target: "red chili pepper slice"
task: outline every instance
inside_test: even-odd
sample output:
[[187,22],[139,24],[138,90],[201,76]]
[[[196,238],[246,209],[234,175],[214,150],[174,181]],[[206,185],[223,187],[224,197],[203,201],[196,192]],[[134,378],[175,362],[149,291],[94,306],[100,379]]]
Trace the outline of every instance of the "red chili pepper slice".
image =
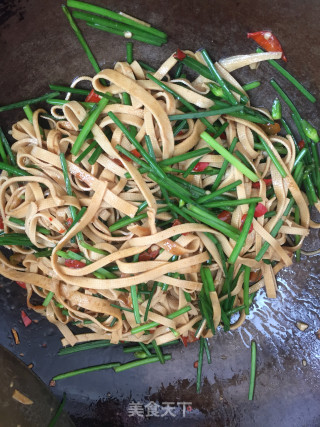
[[262,275],[262,271],[260,270],[256,271],[252,271],[250,272],[250,276],[249,278],[250,282],[256,282],[261,279]]
[[85,99],[85,102],[89,102],[98,103],[101,99],[101,97],[97,94],[95,93],[94,89],[92,89]]
[[173,56],[175,59],[182,60],[186,57],[186,55],[183,51],[178,48],[176,52]]
[[73,221],[71,217],[67,218],[67,219],[65,223],[67,227],[70,227],[72,225]]
[[28,327],[32,322],[32,321],[22,309],[21,312],[21,317],[25,327]]
[[[304,140],[300,140],[302,141],[299,141],[298,146],[301,151],[305,146],[305,144]],[[0,227],[1,229],[1,224]]]
[[3,218],[0,216],[0,229],[3,230],[4,228]]
[[[267,187],[271,185],[272,183],[272,179],[270,178],[265,179],[263,180],[265,183]],[[260,182],[254,182],[256,183],[252,183],[252,188],[258,188],[259,190],[260,186]]]
[[24,282],[18,281],[16,282],[21,288],[26,289],[26,284]]
[[157,250],[152,250],[150,247],[148,250],[144,252],[139,255],[138,261],[149,261],[155,259],[159,254],[160,248],[156,249]]
[[[141,158],[142,157],[138,150],[134,149],[132,151],[131,149],[131,154],[136,157],[139,158]],[[121,157],[126,161],[131,162],[132,160],[124,154],[121,154]],[[113,160],[117,165],[122,166],[123,166],[121,161],[118,159],[113,159]]]
[[209,162],[198,162],[193,169],[193,171],[201,172],[205,170],[209,165]]
[[72,259],[66,259],[65,262],[65,266],[66,266],[70,268],[81,268],[86,266],[86,264],[81,261],[76,260]]
[[[241,219],[241,223],[240,230],[242,230],[245,220],[247,216],[247,214],[244,214]],[[253,224],[251,223],[249,231],[249,235],[253,230]]]
[[256,218],[263,216],[267,211],[267,209],[262,203],[258,203],[255,209],[254,216]]
[[196,370],[198,367],[198,361],[195,361],[193,365]]
[[80,253],[80,249],[78,248],[68,248],[69,251],[76,253]]
[[221,139],[227,139],[226,133],[224,131],[220,136]]
[[217,217],[222,221],[227,223],[229,224],[231,223],[232,213],[228,211],[225,211],[225,210],[220,213],[219,213]]
[[282,47],[279,41],[276,36],[275,36],[269,31],[259,31],[257,32],[251,33],[247,33],[247,38],[248,38],[252,39],[264,49],[269,52],[282,52],[282,56],[281,58],[287,63],[287,59],[285,55]]
[[[174,226],[181,225],[182,223],[179,219],[175,219],[172,224],[172,226]],[[182,235],[187,235],[190,233],[186,232],[188,233],[182,233]]]
[[188,337],[180,336],[182,337],[180,337],[182,341],[184,346],[187,347],[188,341]]
[[259,125],[266,134],[272,136],[278,134],[281,130],[281,126],[278,124],[280,123],[274,122],[276,123],[259,124]]

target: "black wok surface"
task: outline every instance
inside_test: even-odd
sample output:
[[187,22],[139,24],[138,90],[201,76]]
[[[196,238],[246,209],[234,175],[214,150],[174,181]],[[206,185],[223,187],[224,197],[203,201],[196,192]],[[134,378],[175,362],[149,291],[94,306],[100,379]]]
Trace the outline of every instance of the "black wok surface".
[[[280,424],[284,427],[316,427],[320,425],[319,357],[320,343],[315,334],[319,329],[319,255],[308,258],[302,255],[302,262],[282,271],[278,276],[278,299],[274,301],[266,298],[263,291],[259,292],[252,312],[243,327],[236,331],[225,333],[220,330],[210,342],[213,361],[210,366],[204,361],[204,382],[201,393],[196,395],[194,362],[197,358],[198,344],[190,344],[187,349],[177,345],[171,352],[174,360],[164,366],[156,364],[117,374],[107,371],[71,378],[57,383],[51,390],[59,399],[65,390],[68,397],[67,408],[76,426],[133,426],[137,425],[160,426],[165,425],[267,427]],[[204,46],[215,59],[237,54],[254,52],[256,45],[246,38],[246,31],[271,29],[281,40],[288,59],[287,69],[295,76],[318,98],[320,57],[318,20],[320,15],[320,4],[318,0],[249,1],[201,0],[194,1],[164,0],[158,1],[96,0],[96,4],[123,11],[145,20],[169,34],[169,43],[163,48],[153,47],[134,41],[134,56],[157,67],[177,48],[196,50]],[[75,75],[93,75],[93,70],[62,13],[59,2],[52,0],[14,0],[1,3],[0,52],[1,63],[0,105],[40,95],[49,91],[48,83],[70,84]],[[2,277],[0,284],[0,342],[27,364],[34,363],[34,372],[48,385],[53,376],[64,371],[107,362],[131,360],[118,347],[94,350],[63,357],[57,357],[61,337],[59,331],[44,319],[26,309],[25,291]],[[256,72],[246,69],[236,74],[242,84],[258,79],[264,82],[260,88],[251,92],[254,106],[263,105],[270,108],[275,95],[267,81],[273,76],[285,88],[304,116],[319,127],[319,102],[312,105],[267,64],[262,64]],[[125,60],[125,41],[120,37],[88,28],[80,22],[80,26],[101,67],[110,67],[118,60]],[[256,339],[258,349],[256,389],[253,403],[247,400],[250,363],[250,339]],[[0,124],[7,131],[16,120],[25,117],[21,110],[0,114]],[[319,232],[315,229],[305,243],[305,249],[312,250],[319,247]],[[25,329],[20,319],[21,308],[38,322]],[[158,416],[147,417],[147,406],[151,401],[157,404]],[[15,346],[10,329],[16,327],[22,344]],[[131,416],[127,406],[141,409],[145,408],[142,416]],[[306,322],[309,326],[304,333],[295,327],[296,321]],[[166,402],[172,402],[173,412],[164,416]],[[183,415],[183,402],[190,402],[187,409]]]

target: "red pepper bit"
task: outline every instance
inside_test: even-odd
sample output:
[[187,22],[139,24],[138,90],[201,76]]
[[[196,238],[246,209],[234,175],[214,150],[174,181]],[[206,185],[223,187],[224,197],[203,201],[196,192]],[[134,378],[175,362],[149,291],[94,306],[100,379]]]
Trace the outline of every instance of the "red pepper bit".
[[51,217],[49,217],[49,221],[52,222],[53,220],[53,218]]
[[65,266],[69,267],[70,268],[82,268],[86,266],[87,265],[83,262],[78,260],[70,259],[66,259],[65,262]]
[[176,52],[173,56],[174,58],[180,60],[178,61],[185,59],[186,55],[183,51],[178,48]]
[[282,52],[282,56],[281,58],[287,63],[287,59],[284,54],[283,49],[279,41],[276,36],[275,36],[269,31],[259,31],[257,32],[251,33],[247,33],[247,38],[249,38],[253,40],[258,44],[264,49],[269,52]]
[[256,218],[263,216],[268,210],[267,209],[262,203],[258,203],[255,209],[254,216]]
[[69,248],[68,250],[75,253],[80,253],[80,249],[78,248]]
[[[265,183],[267,187],[271,185],[272,183],[272,179],[270,178],[266,178],[268,179],[263,179],[263,180]],[[260,187],[260,182],[254,182],[256,183],[252,183],[252,188],[256,188],[259,189]]]
[[32,322],[32,321],[22,309],[21,312],[21,317],[25,327],[28,327]]
[[144,252],[139,255],[138,261],[149,261],[155,259],[159,254],[160,248],[158,248],[155,250],[151,249],[153,248],[151,247],[146,251]]
[[185,132],[181,130],[181,131],[178,132],[177,136],[185,135],[184,134]]
[[[300,140],[302,141],[299,141],[298,146],[301,151],[305,146],[305,144],[304,140]],[[1,229],[1,225],[0,227]]]
[[98,103],[101,99],[101,97],[97,94],[95,93],[94,89],[92,89],[85,99],[85,102],[89,102]]
[[[182,224],[180,220],[179,219],[175,219],[172,224],[172,226],[182,225],[180,224]],[[187,235],[190,233],[186,232],[188,233],[182,233],[182,235]]]
[[217,217],[222,221],[227,223],[229,224],[231,223],[232,213],[228,211],[225,211],[225,210],[220,213],[219,213]]
[[182,341],[184,346],[187,347],[188,341],[188,337],[180,336],[182,337],[180,337]]
[[[244,214],[241,219],[241,223],[240,230],[242,230],[245,220],[247,216],[247,214]],[[253,224],[251,223],[249,231],[249,235],[253,230]]]
[[198,367],[198,361],[195,361],[193,365],[196,370]]
[[72,218],[71,217],[67,218],[67,219],[65,223],[68,228],[71,227],[71,226],[73,222]]
[[18,281],[16,282],[21,288],[26,289],[26,284],[23,282]]
[[256,271],[251,271],[250,274],[250,279],[249,277],[250,282],[256,282],[260,280],[262,276],[262,271],[260,270]]
[[3,218],[0,216],[0,229],[3,230],[4,228]]
[[61,234],[62,234],[67,230],[63,229],[60,229],[58,232]]
[[205,170],[209,165],[209,162],[198,162],[193,169],[193,171],[201,172]]

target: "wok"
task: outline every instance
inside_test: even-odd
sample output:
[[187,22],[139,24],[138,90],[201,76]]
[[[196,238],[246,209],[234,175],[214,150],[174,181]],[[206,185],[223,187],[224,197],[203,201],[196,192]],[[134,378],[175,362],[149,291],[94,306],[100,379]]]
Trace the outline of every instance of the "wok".
[[[303,257],[301,262],[281,271],[278,277],[278,298],[274,301],[266,298],[263,290],[258,293],[253,312],[239,330],[226,333],[220,330],[210,342],[213,361],[210,366],[204,361],[204,380],[201,394],[196,394],[194,362],[197,358],[198,344],[190,344],[187,349],[180,346],[172,348],[173,361],[164,366],[156,364],[117,374],[110,371],[98,372],[58,382],[51,390],[59,399],[65,391],[68,397],[67,409],[76,426],[190,425],[195,426],[272,426],[280,423],[284,427],[315,427],[320,425],[319,388],[319,355],[320,343],[315,334],[320,327],[319,316],[319,256]],[[318,18],[320,14],[319,0],[268,0],[216,1],[200,0],[164,0],[160,1],[96,0],[95,4],[104,5],[114,10],[121,10],[145,20],[169,34],[169,43],[160,49],[138,42],[134,42],[134,57],[158,67],[176,48],[196,50],[204,46],[215,59],[237,54],[253,52],[257,45],[246,39],[246,31],[271,29],[281,40],[288,59],[287,69],[319,98],[319,85],[320,51],[318,45]],[[52,0],[13,0],[1,2],[1,56],[0,105],[48,93],[48,83],[70,84],[75,75],[93,75],[92,68],[62,13],[59,2]],[[54,375],[68,370],[111,361],[123,362],[130,359],[118,347],[94,350],[63,357],[57,355],[61,337],[59,331],[44,319],[26,309],[25,292],[13,283],[1,277],[0,293],[1,309],[0,343],[27,364],[32,362],[34,371],[47,386]],[[320,103],[312,105],[267,64],[262,64],[256,72],[246,69],[236,74],[242,84],[259,79],[264,85],[251,93],[254,106],[263,105],[270,108],[275,95],[267,80],[274,76],[295,102],[303,116],[319,127]],[[80,26],[101,67],[112,67],[116,60],[125,60],[125,41],[120,37],[88,28],[80,22]],[[167,402],[173,402],[173,415],[146,417],[146,406],[143,416],[130,416],[128,405],[140,404],[146,405],[152,401],[159,405],[159,414],[163,414]],[[250,339],[255,339],[258,346],[256,389],[253,402],[247,400],[250,363]],[[0,115],[1,126],[8,131],[13,122],[24,117],[22,109]],[[319,247],[319,232],[313,231],[304,246],[310,251]],[[26,310],[31,318],[39,321],[26,328],[21,324],[20,309]],[[21,345],[15,345],[9,330],[14,327],[20,335]],[[305,332],[301,332],[295,325],[298,320],[310,325]],[[190,402],[184,415],[182,402]]]

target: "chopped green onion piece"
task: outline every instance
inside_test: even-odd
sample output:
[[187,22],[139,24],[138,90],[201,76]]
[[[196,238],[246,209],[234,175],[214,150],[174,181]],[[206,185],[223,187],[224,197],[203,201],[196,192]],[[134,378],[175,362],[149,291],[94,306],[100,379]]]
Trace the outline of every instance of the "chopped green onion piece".
[[165,33],[150,26],[141,23],[133,19],[105,8],[97,6],[87,3],[80,1],[72,0],[68,0],[66,4],[70,7],[82,10],[102,16],[110,19],[116,21],[133,26],[134,27],[145,32],[160,38],[166,41],[167,37]]
[[[113,232],[134,222],[136,222],[147,217],[147,213],[142,213],[132,218],[128,216],[124,217],[110,226],[109,229],[110,232]],[[157,213],[161,213],[170,210],[168,207],[164,207],[157,210]]]
[[[21,219],[20,219],[13,217],[9,217],[9,221],[22,226],[25,226],[25,222]],[[37,226],[36,229],[39,232],[46,235],[50,235],[50,230],[47,229],[41,226]]]
[[89,367],[85,368],[79,369],[61,374],[58,375],[54,377],[53,378],[54,381],[63,379],[67,378],[81,374],[98,371],[101,370],[113,368],[120,366],[120,363],[116,362],[113,363],[103,364]]
[[99,254],[105,255],[105,256],[110,254],[104,250],[100,249],[90,245],[84,241],[79,241],[79,245],[85,248],[86,249]]
[[[134,334],[151,329],[156,327],[160,324],[156,322],[150,322],[150,323],[136,327],[131,330],[131,334]],[[187,305],[187,306],[184,307],[166,316],[167,318],[172,320],[173,319],[191,310],[191,307]]]
[[234,166],[243,174],[248,177],[251,181],[255,182],[259,181],[259,180],[258,176],[244,165],[233,155],[206,132],[202,132],[200,136],[203,139],[214,149]]
[[55,427],[61,415],[66,402],[66,393],[63,393],[63,398],[55,414],[51,420],[48,426],[49,427]]
[[131,64],[133,61],[133,43],[131,42],[127,42],[126,45],[126,57],[128,64]]
[[98,340],[100,341],[95,341],[83,343],[81,344],[77,344],[74,346],[61,348],[58,353],[58,355],[64,355],[71,354],[76,352],[89,350],[97,348],[100,348],[112,345],[109,340]]
[[53,93],[49,93],[39,97],[26,100],[17,102],[15,103],[0,107],[0,112],[6,111],[10,110],[24,107],[26,105],[41,102],[50,98],[54,98],[54,97],[59,95],[59,92],[55,92]]
[[[130,35],[129,39],[140,41],[152,45],[156,46],[160,46],[165,42],[164,40],[154,36],[140,32],[140,31],[130,27],[119,29],[122,25],[109,20],[103,24],[92,22],[86,19],[86,25],[93,28],[110,33],[126,37],[127,34]],[[73,15],[76,16],[74,11]]]
[[[124,353],[129,353],[133,352],[138,351],[140,350],[140,346],[127,346],[129,347],[124,347],[123,350]],[[182,342],[179,340],[172,340],[174,341],[167,342],[163,344],[160,345],[160,347],[163,347],[171,345],[179,344]],[[149,349],[153,349],[153,345],[152,344],[148,344],[145,346]]]
[[144,316],[144,322],[146,322],[148,317],[148,312],[149,312],[152,299],[156,291],[157,287],[157,282],[154,282],[149,298],[147,304]]
[[160,348],[157,344],[155,340],[154,341],[153,339],[152,344],[157,356],[158,357],[161,364],[165,364],[165,359]]
[[[118,373],[126,370],[140,366],[141,366],[152,363],[159,362],[159,360],[158,356],[152,356],[154,357],[149,357],[144,359],[136,360],[126,363],[114,368],[114,371]],[[166,361],[171,360],[172,356],[170,355],[164,355],[164,360]]]
[[45,257],[51,256],[52,252],[51,248],[50,250],[44,250],[33,254],[36,258]]
[[[229,161],[225,159],[221,167],[220,171],[217,176],[215,180],[211,189],[211,192],[214,192],[219,186],[224,175],[229,164]],[[232,154],[238,141],[239,140],[235,137],[232,142],[229,149],[229,153]]]
[[139,324],[141,323],[141,319],[139,311],[139,305],[137,295],[137,285],[132,285],[130,289],[131,289],[131,294],[133,310],[136,323]]
[[170,121],[179,120],[194,119],[206,117],[219,115],[228,114],[232,115],[233,112],[236,112],[243,111],[243,106],[239,105],[235,105],[237,106],[227,106],[224,108],[220,108],[214,109],[198,112],[193,112],[182,114],[178,114],[170,115],[168,116]]
[[236,187],[242,183],[241,179],[236,181],[226,186],[221,188],[220,189],[210,193],[210,194],[203,196],[198,199],[197,198],[197,203],[203,204],[201,203],[206,203],[212,200],[218,196],[226,192],[228,192],[234,190],[235,188]]
[[248,396],[248,400],[253,400],[254,389],[255,385],[256,365],[256,342],[252,340],[251,343],[251,362],[250,379],[249,392]]
[[[17,166],[16,160],[14,155],[13,154],[9,143],[1,127],[0,128],[0,140],[10,160],[10,162],[13,166]],[[5,163],[8,163],[6,160]],[[25,174],[27,174],[26,172]]]
[[71,152],[72,154],[77,155],[80,149],[87,137],[93,126],[97,120],[99,116],[103,110],[107,105],[109,101],[109,100],[105,98],[101,98],[96,109],[90,115],[87,121],[77,137],[76,141],[72,147]]
[[139,60],[138,62],[141,67],[142,68],[148,71],[152,72],[156,72],[156,69],[142,61]]
[[176,136],[177,136],[179,132],[183,129],[184,129],[187,124],[187,121],[186,120],[182,120],[180,123],[173,128],[173,135]]
[[[193,112],[196,113],[197,109],[189,102],[176,92],[172,89],[167,86],[166,84],[159,80],[149,73],[145,76],[157,84],[163,89],[172,95],[181,102],[184,106],[188,108],[188,110]],[[211,132],[215,133],[215,129],[213,125],[211,125],[207,119],[202,117],[200,120],[210,131]]]
[[313,142],[318,143],[320,139],[319,138],[317,130],[307,121],[303,119],[301,122],[304,132],[307,136],[309,138],[310,138]]
[[273,120],[280,120],[282,117],[282,107],[279,98],[275,98],[274,103],[273,101],[271,113]]
[[245,309],[245,314],[248,315],[249,315],[249,288],[250,274],[251,270],[250,267],[246,266],[245,267],[244,281],[243,286],[243,297]]
[[149,135],[145,135],[145,139],[149,154],[152,158],[152,159],[156,161],[156,157],[154,151],[151,140]]
[[277,157],[272,148],[269,147],[269,146],[263,138],[258,135],[259,139],[268,155],[271,159],[277,169],[283,178],[287,176],[287,174],[283,167],[280,163]]
[[201,381],[202,371],[203,361],[204,343],[204,338],[202,337],[200,337],[199,349],[198,358],[197,377],[196,389],[197,393],[199,393],[201,388]]
[[262,84],[258,81],[253,81],[253,82],[246,84],[242,87],[244,91],[248,91],[258,87]]
[[50,291],[49,292],[44,300],[42,304],[44,307],[48,306],[48,305],[52,299],[54,295],[54,292]]
[[204,204],[206,208],[211,208],[222,207],[224,208],[233,206],[237,206],[245,204],[256,203],[260,202],[263,200],[259,197],[255,197],[251,198],[243,199],[224,201],[215,201]]
[[94,165],[98,159],[101,154],[103,153],[103,150],[99,145],[95,150],[91,156],[88,160],[88,163],[92,165]]
[[212,74],[213,80],[215,80],[220,86],[226,99],[233,105],[237,105],[238,103],[234,96],[231,92],[222,78],[216,69],[206,50],[204,49],[203,48],[201,52],[203,57],[207,64],[211,74]]
[[[46,102],[51,105],[61,105],[61,106],[70,102],[70,100],[56,99],[47,99],[47,101]],[[96,103],[90,102],[80,102],[81,105],[87,108],[91,108],[90,109],[96,105]],[[57,120],[56,118],[53,119]]]
[[205,338],[204,341],[204,348],[206,353],[208,364],[211,364],[212,363],[210,351],[208,343],[208,339]]
[[74,163],[79,164],[89,153],[92,150],[98,146],[98,143],[95,141],[93,141],[93,142],[89,144],[87,148],[74,160]]
[[147,346],[148,345],[143,344],[145,343],[139,342],[140,347],[142,348],[147,357],[152,357],[152,353],[149,350]]
[[28,104],[24,106],[23,109],[26,115],[26,116],[30,123],[33,123],[33,113],[31,108]]
[[249,231],[254,215],[256,205],[254,203],[250,204],[248,212],[239,238],[237,241],[229,258],[228,261],[230,264],[234,264],[239,256],[240,252],[244,245],[248,235]]
[[166,175],[162,170],[157,164],[156,162],[144,149],[132,135],[129,131],[123,124],[115,115],[111,110],[108,114],[108,115],[124,134],[135,147],[137,150],[145,159],[149,164],[152,170],[161,178],[166,178]]
[[[62,6],[63,12],[64,12],[68,20],[71,27],[75,33],[78,39],[88,58],[93,67],[95,72],[98,73],[101,71],[99,66],[90,49],[81,32],[75,22],[67,7],[63,5]],[[69,0],[67,3],[69,7]],[[71,7],[73,7],[72,4]]]
[[[270,64],[275,68],[285,77],[304,95],[307,99],[313,103],[316,102],[316,98],[306,89],[305,89],[303,85],[298,81],[286,70],[279,64],[274,60],[268,60],[269,64]],[[257,48],[257,49],[258,54],[263,52],[263,50],[259,48]]]

